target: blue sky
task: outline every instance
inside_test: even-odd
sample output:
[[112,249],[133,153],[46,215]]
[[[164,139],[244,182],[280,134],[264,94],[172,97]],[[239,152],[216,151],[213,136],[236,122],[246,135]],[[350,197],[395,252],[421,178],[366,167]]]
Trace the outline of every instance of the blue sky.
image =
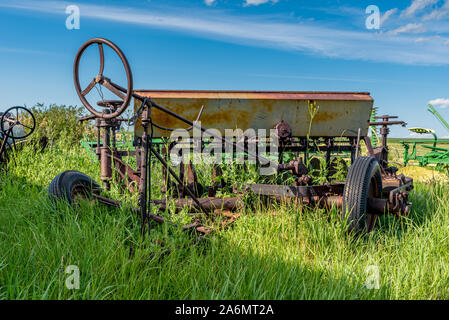
[[[297,1],[289,0],[223,0],[79,1],[0,1],[0,111],[14,105],[33,105],[39,102],[81,105],[74,89],[72,75],[73,60],[78,49],[87,39],[98,36],[112,40],[123,50],[131,65],[135,89],[222,89],[245,90],[350,91],[370,91],[381,113],[395,114],[412,126],[435,128],[440,137],[449,136],[448,132],[426,110],[426,103],[434,101],[442,115],[449,120],[449,0],[409,0],[395,1],[373,0],[332,0]],[[80,9],[80,29],[67,30],[65,9],[69,5],[77,5]],[[379,29],[367,29],[365,23],[369,15],[365,11],[368,5],[376,5],[380,10],[381,24]],[[407,137],[411,134],[404,128],[394,128],[392,132],[395,137]],[[120,72],[110,72],[111,78],[120,83]]]

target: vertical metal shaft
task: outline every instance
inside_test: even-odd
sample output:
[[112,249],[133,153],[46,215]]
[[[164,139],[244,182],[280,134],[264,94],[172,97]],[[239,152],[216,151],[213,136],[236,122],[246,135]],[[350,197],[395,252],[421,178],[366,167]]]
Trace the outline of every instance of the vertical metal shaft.
[[112,160],[110,140],[110,125],[109,127],[106,119],[105,121],[103,131],[103,144],[101,148],[101,180],[103,181],[103,185],[106,190],[110,190],[110,182],[112,178]]
[[355,158],[358,158],[359,154],[360,146],[361,128],[358,128],[358,133],[357,140],[356,149]]
[[101,118],[97,118],[95,119],[97,131],[97,139],[96,152],[97,158],[100,162],[101,158],[101,148],[100,150],[101,139],[100,126]]
[[[148,197],[148,207],[147,211],[149,216],[152,212],[151,211],[151,202],[152,198],[151,189],[152,168],[151,159],[151,153],[149,150],[153,149],[153,145],[152,141],[153,137],[153,129],[151,125],[151,134],[149,138],[147,151],[148,171],[147,169],[148,174],[147,179],[148,182],[147,187],[148,193],[147,191]],[[145,131],[149,130],[148,129],[148,123],[151,123],[151,107],[147,107],[145,113],[146,111],[147,126],[146,124]],[[151,230],[149,222],[149,218],[148,221],[148,234],[150,234],[150,230]],[[147,140],[148,138],[148,133],[147,135]]]
[[142,124],[144,128],[142,139],[142,145],[143,151],[141,154],[141,178],[140,183],[139,198],[141,214],[141,233],[144,238],[145,232],[145,227],[147,220],[147,209],[148,171],[148,155],[149,151],[148,138],[148,117],[147,108],[145,108],[142,113]]

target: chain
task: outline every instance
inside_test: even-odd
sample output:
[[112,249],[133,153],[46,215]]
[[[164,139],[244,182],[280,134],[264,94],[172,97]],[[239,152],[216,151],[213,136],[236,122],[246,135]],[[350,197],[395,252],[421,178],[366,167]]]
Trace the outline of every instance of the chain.
[[104,102],[104,95],[102,91],[101,85],[100,84],[98,89],[97,85],[93,86],[95,87],[102,101]]

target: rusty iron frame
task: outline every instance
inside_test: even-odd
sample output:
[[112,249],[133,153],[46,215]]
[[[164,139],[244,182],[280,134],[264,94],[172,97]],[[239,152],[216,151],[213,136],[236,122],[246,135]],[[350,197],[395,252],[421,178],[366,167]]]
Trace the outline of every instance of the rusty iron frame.
[[[155,204],[168,206],[167,200],[151,200],[151,157],[154,156],[162,165],[168,181],[170,175],[182,189],[182,194],[188,196],[190,200],[178,199],[179,207],[187,206],[197,211],[208,214],[217,209],[223,209],[225,203],[229,203],[226,209],[236,209],[238,198],[221,199],[222,203],[214,204],[215,198],[200,199],[192,188],[185,187],[184,172],[178,174],[167,164],[167,151],[163,155],[154,147],[152,139],[153,127],[162,127],[153,122],[151,116],[152,110],[156,109],[190,126],[205,132],[207,129],[175,112],[132,90],[132,75],[128,62],[122,52],[110,41],[99,38],[94,38],[85,43],[77,53],[74,66],[74,76],[76,90],[82,102],[93,115],[79,119],[82,121],[95,119],[97,127],[97,154],[101,164],[101,173],[104,187],[109,190],[112,177],[112,161],[114,161],[121,179],[127,183],[130,190],[139,193],[139,210],[142,221],[142,233],[144,233],[146,223],[151,219],[161,223],[164,219],[151,213],[151,205]],[[373,148],[368,137],[361,135],[359,130],[357,137],[342,137],[347,141],[337,142],[336,137],[291,137],[288,123],[278,123],[278,136],[284,151],[307,152],[314,150],[326,152],[326,160],[329,160],[332,152],[350,152],[352,162],[358,155],[360,141],[364,140],[367,146],[369,155],[377,159],[382,169],[382,181],[386,183],[382,191],[388,198],[367,198],[368,208],[375,214],[392,213],[398,215],[408,213],[410,204],[407,197],[408,193],[413,187],[413,180],[401,175],[397,176],[394,168],[388,166],[388,155],[387,136],[389,132],[388,126],[406,123],[398,121],[390,121],[391,116],[381,116],[382,122],[370,122],[369,126],[382,126],[381,133],[383,137],[382,147]],[[215,138],[257,160],[260,165],[269,164],[279,172],[289,171],[298,177],[294,186],[248,184],[238,191],[244,192],[248,191],[279,200],[288,199],[299,199],[302,203],[327,207],[334,206],[341,208],[342,205],[344,182],[311,186],[307,168],[300,157],[288,164],[276,163],[249,150],[247,145],[242,146],[226,138],[212,133]],[[114,131],[121,122],[128,120],[135,122],[137,118],[141,119],[144,130],[134,154],[137,160],[137,170],[133,169],[122,160],[122,156],[131,154],[116,149]],[[86,48],[95,43],[99,45],[101,63],[100,72],[84,91],[80,90],[78,69],[80,58]],[[128,88],[123,88],[103,75],[104,60],[102,44],[110,46],[120,57],[124,65],[128,80]],[[117,101],[101,101],[99,105],[107,108],[101,113],[95,110],[85,99],[85,95],[97,84],[102,85],[123,100]],[[141,106],[132,119],[119,118],[132,98],[141,102]],[[274,94],[287,100],[291,95],[307,93],[267,92],[259,94]],[[121,206],[117,202],[104,197],[96,196],[99,201],[114,206]],[[362,99],[372,99],[365,93],[344,93]],[[326,95],[330,98],[336,95],[341,98],[342,93],[331,93],[323,92],[313,94]],[[100,130],[103,130],[103,142],[100,146]],[[249,95],[258,94],[253,92],[244,92]],[[315,147],[318,141],[323,147]],[[197,119],[201,116],[201,110]],[[164,130],[176,130],[168,128]]]

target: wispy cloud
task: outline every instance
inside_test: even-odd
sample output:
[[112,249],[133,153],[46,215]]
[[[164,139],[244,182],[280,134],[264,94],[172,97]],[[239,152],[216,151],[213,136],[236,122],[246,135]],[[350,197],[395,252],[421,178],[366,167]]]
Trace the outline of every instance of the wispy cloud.
[[[184,11],[180,10],[168,11],[145,10],[127,7],[109,6],[102,6],[87,4],[79,4],[81,12],[81,19],[91,19],[111,21],[177,31],[200,37],[240,44],[304,52],[308,54],[334,58],[407,64],[432,65],[449,65],[449,58],[448,49],[443,40],[431,40],[433,45],[421,46],[415,42],[415,37],[407,34],[411,32],[420,32],[422,26],[411,26],[399,28],[393,33],[376,33],[370,32],[365,29],[355,30],[338,29],[334,26],[326,26],[311,22],[303,22],[299,23],[293,19],[287,20],[271,16],[250,16],[232,15],[221,11],[207,10]],[[5,7],[23,10],[29,10],[51,14],[65,15],[65,8],[70,2],[54,1],[22,1],[6,2],[0,0],[0,7]]]
[[248,6],[252,5],[256,6],[262,4],[270,2],[272,3],[276,3],[279,1],[277,0],[245,0],[245,5]]
[[398,10],[397,8],[392,8],[394,9],[387,10],[382,16],[380,20],[381,25],[383,25],[390,17],[391,16],[395,14]]
[[437,35],[433,36],[425,37],[420,37],[414,40],[415,43],[425,42],[437,39],[440,39],[441,37]]
[[435,4],[440,0],[413,0],[409,7],[406,8],[401,14],[402,17],[411,17],[413,16],[427,7]]
[[369,83],[384,82],[388,82],[388,80],[374,79],[347,78],[331,77],[308,76],[298,75],[292,75],[270,74],[249,74],[249,76],[251,76],[263,78],[267,78],[290,79],[299,79],[310,80],[333,81],[340,81],[360,83]]
[[445,1],[441,8],[436,9],[431,12],[423,17],[424,22],[425,21],[434,20],[439,20],[448,15],[449,15],[449,0],[445,0]]
[[428,104],[442,108],[446,108],[449,107],[449,99],[439,98],[437,99],[435,99],[428,102]]
[[[261,4],[264,4],[269,2],[273,3],[273,4],[278,2],[280,0],[244,0],[244,6],[257,6]],[[204,0],[204,1],[207,6],[211,6],[217,2],[217,0]]]
[[401,33],[411,33],[415,34],[419,33],[423,33],[426,31],[425,27],[421,24],[414,23],[410,23],[406,25],[390,31],[388,32],[391,34],[397,35]]

